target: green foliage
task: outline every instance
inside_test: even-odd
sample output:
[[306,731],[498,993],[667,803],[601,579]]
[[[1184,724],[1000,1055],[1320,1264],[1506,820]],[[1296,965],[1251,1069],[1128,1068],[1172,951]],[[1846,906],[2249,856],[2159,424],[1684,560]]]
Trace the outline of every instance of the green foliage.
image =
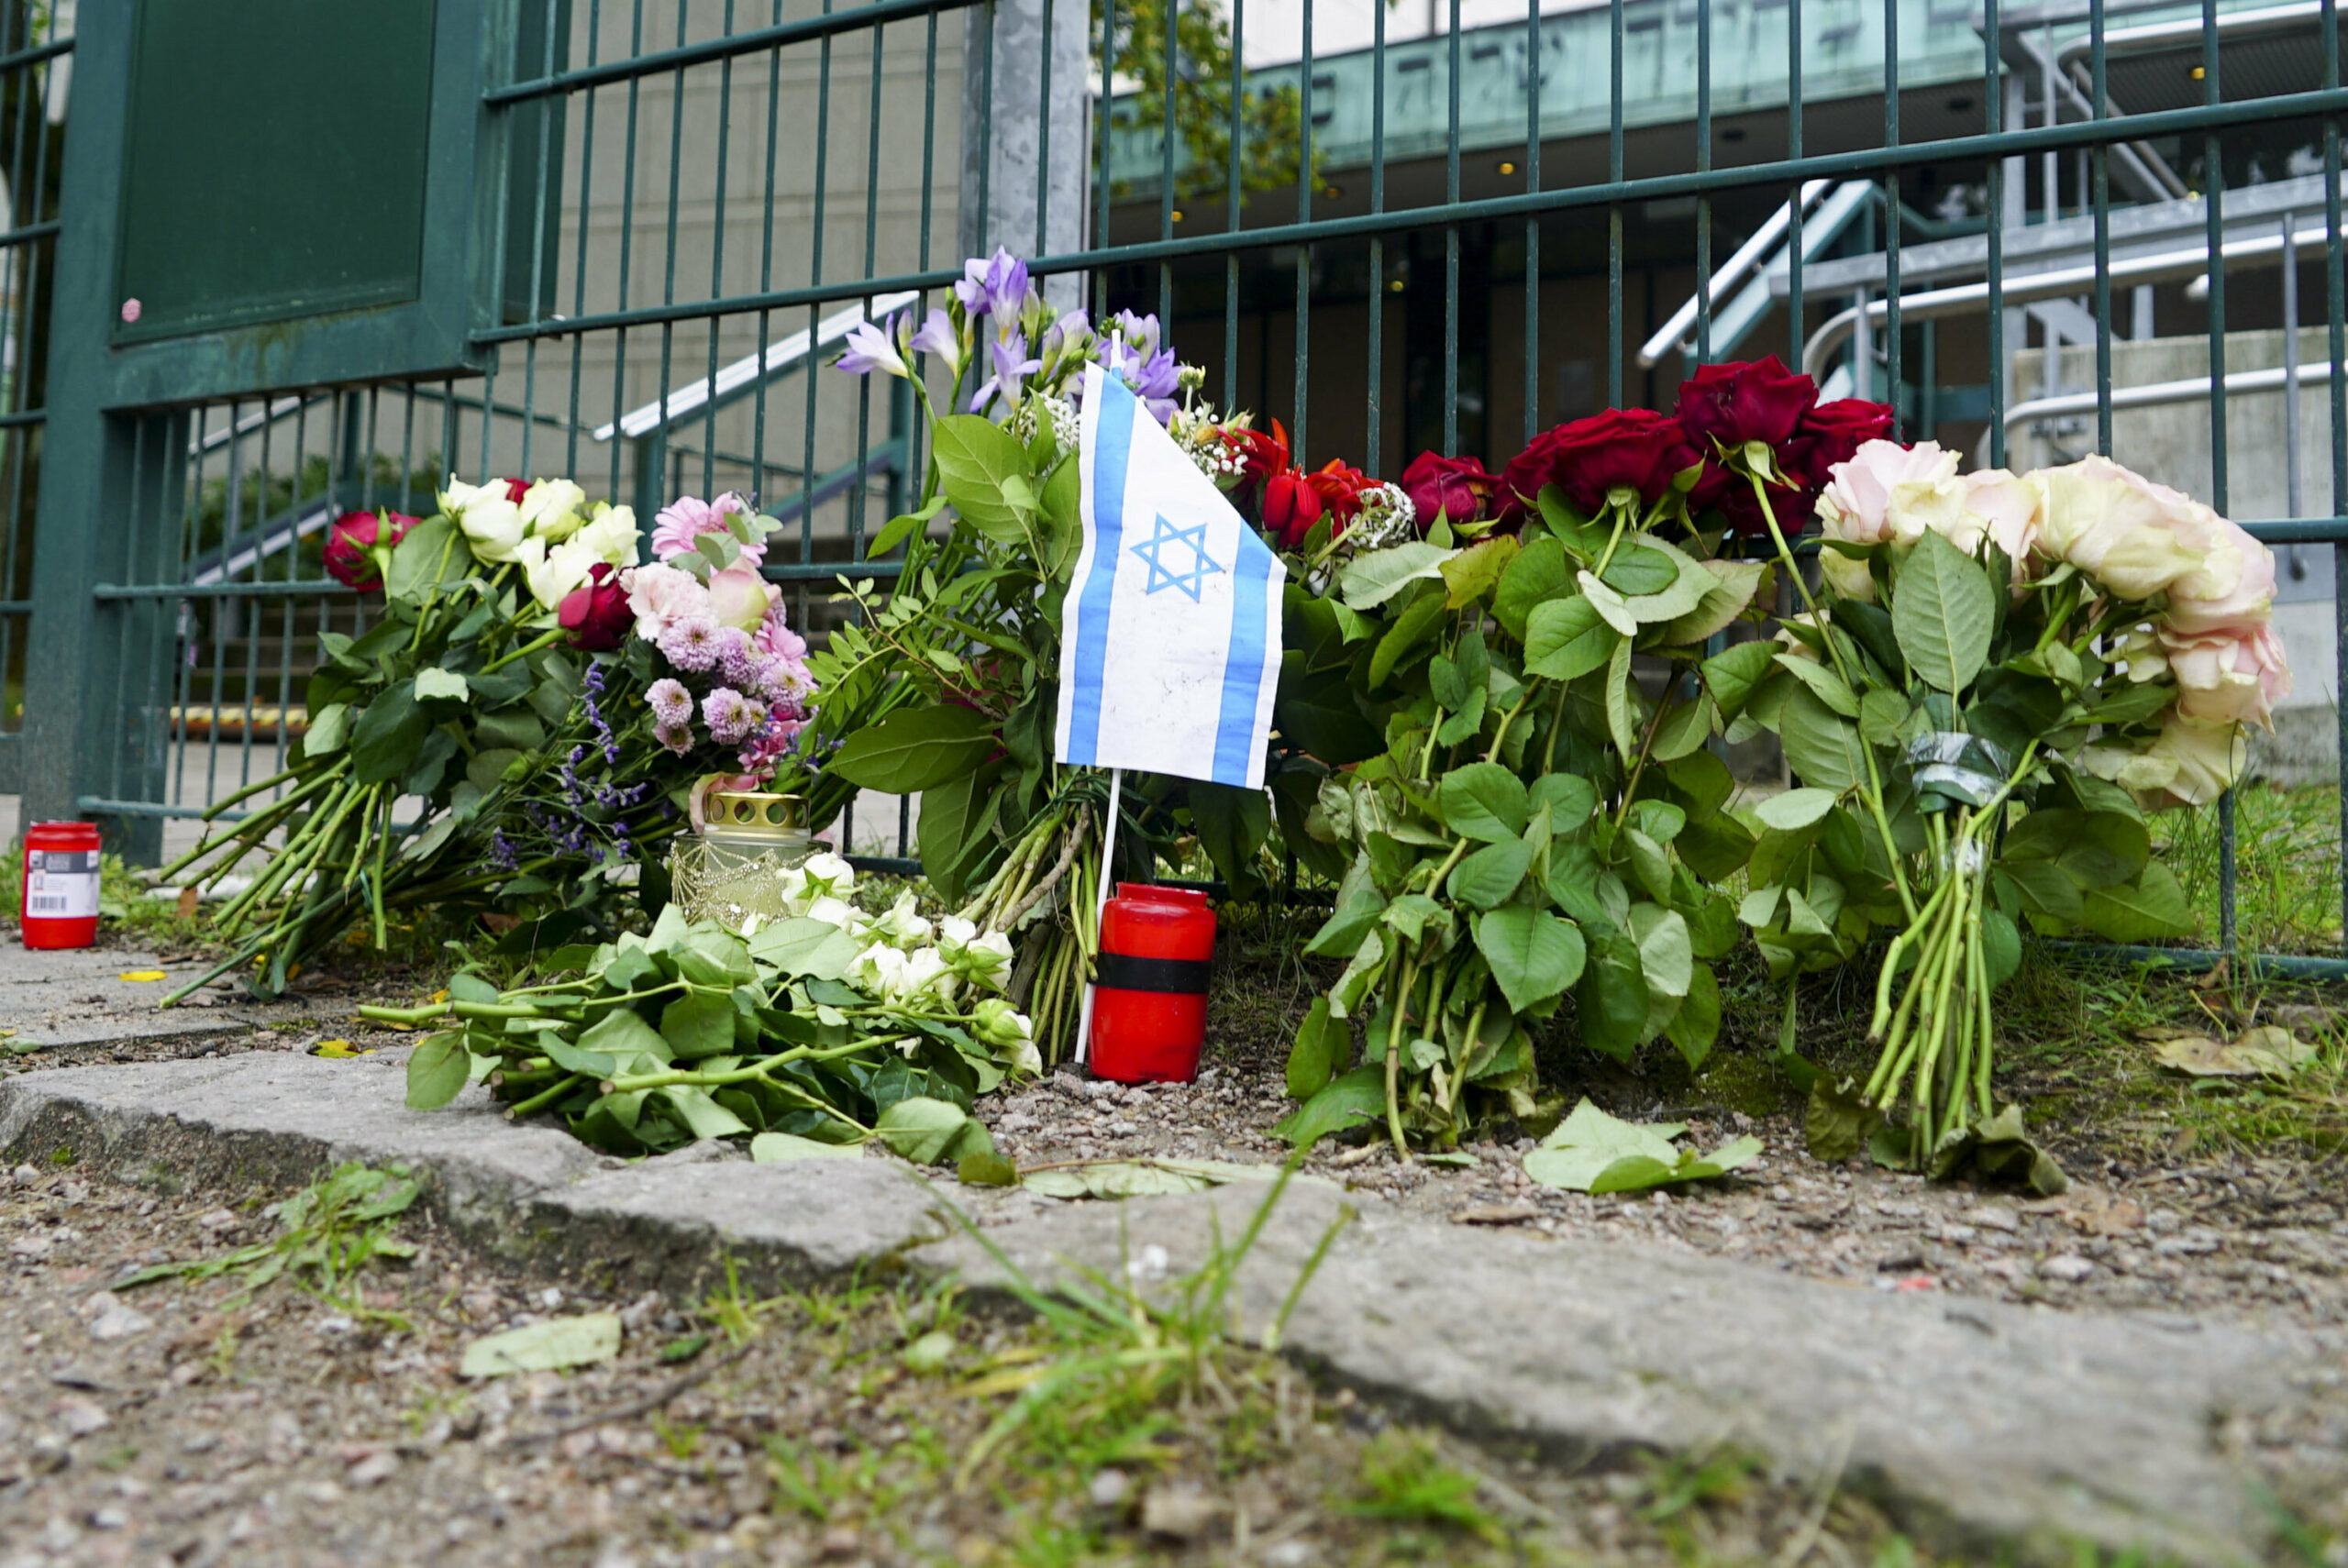
[[[1115,76],[1134,82],[1138,91],[1118,98],[1117,129],[1162,133],[1168,76],[1173,82],[1173,118],[1180,142],[1176,162],[1176,195],[1185,200],[1227,189],[1232,159],[1233,45],[1226,12],[1205,0],[1125,0],[1117,6],[1113,50]],[[1242,88],[1239,119],[1240,191],[1249,193],[1295,184],[1302,139],[1300,95],[1293,84]],[[1088,35],[1095,40],[1093,66],[1100,71],[1102,7],[1094,4]],[[1168,3],[1174,3],[1175,60],[1169,72],[1166,43]]]
[[354,1162],[343,1165],[277,1206],[275,1237],[210,1259],[148,1265],[113,1283],[112,1289],[124,1290],[168,1278],[207,1279],[236,1274],[242,1282],[234,1300],[240,1302],[280,1277],[357,1314],[385,1318],[403,1329],[407,1326],[393,1315],[366,1309],[356,1289],[356,1279],[376,1257],[404,1261],[416,1250],[393,1236],[397,1222],[421,1194],[421,1187],[402,1165],[381,1171]]

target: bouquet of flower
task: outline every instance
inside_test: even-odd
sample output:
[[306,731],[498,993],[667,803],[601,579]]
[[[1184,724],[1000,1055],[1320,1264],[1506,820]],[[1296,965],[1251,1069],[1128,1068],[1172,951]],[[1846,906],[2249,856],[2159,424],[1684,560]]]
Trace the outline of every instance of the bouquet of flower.
[[[259,793],[278,791],[272,801],[206,837],[161,875],[202,864],[197,883],[216,885],[258,854],[267,862],[223,907],[216,925],[237,946],[214,974],[267,958],[256,985],[278,990],[301,955],[363,916],[382,946],[390,909],[479,894],[499,876],[477,874],[473,824],[494,823],[523,776],[495,762],[544,752],[573,727],[581,668],[560,644],[594,573],[632,559],[638,530],[628,508],[593,503],[570,480],[495,480],[479,487],[450,481],[435,516],[421,520],[388,512],[347,514],[330,526],[327,569],[350,588],[383,596],[383,615],[363,635],[323,634],[323,660],[305,694],[311,722],[283,771],[212,806],[208,820]],[[419,798],[424,815],[402,831],[391,823],[393,801]]]
[[[910,379],[926,414],[933,458],[917,509],[891,522],[869,544],[872,557],[905,547],[893,588],[844,580],[845,597],[862,612],[808,662],[825,692],[822,769],[848,785],[922,797],[920,851],[926,876],[950,900],[968,899],[960,917],[1014,933],[1021,944],[1010,993],[1034,1014],[1044,1053],[1057,1057],[1071,1037],[1093,950],[1092,896],[1102,881],[1107,778],[1058,766],[1051,755],[1059,611],[1080,542],[1077,448],[1083,367],[1096,362],[1121,378],[1208,470],[1231,482],[1239,477],[1218,417],[1197,398],[1202,374],[1175,359],[1154,316],[1121,313],[1096,327],[1085,312],[1057,313],[1032,286],[1024,263],[1002,252],[969,261],[947,301],[914,329],[910,314],[856,329],[837,368]],[[1232,790],[1128,778],[1122,849],[1146,864],[1182,811],[1212,819]],[[945,369],[950,387],[941,409],[914,369],[923,354]]]
[[407,1026],[448,1025],[420,1044],[408,1065],[408,1104],[426,1110],[450,1103],[471,1079],[485,1076],[513,1118],[551,1110],[581,1139],[617,1154],[658,1154],[697,1139],[751,1135],[758,1158],[796,1158],[872,1139],[921,1164],[990,1154],[986,1130],[968,1114],[973,1097],[1041,1067],[1027,1021],[1001,995],[1012,961],[1009,938],[948,919],[934,924],[916,914],[910,893],[877,918],[854,905],[854,872],[836,856],[821,854],[792,874],[785,918],[740,932],[666,911],[649,933],[550,954],[547,967],[571,977],[503,992],[473,974],[454,977],[445,999],[418,1008],[362,1007],[365,1017]]
[[1877,922],[1899,927],[1884,958],[1871,1031],[1881,1058],[1859,1096],[1870,1113],[1909,1110],[1904,1157],[1914,1165],[1950,1165],[1992,1117],[1990,992],[2019,965],[2021,926],[2059,935],[2081,927],[2122,943],[2176,934],[2190,923],[2181,889],[2152,855],[2143,809],[2212,802],[2241,774],[2243,723],[2266,723],[2290,679],[2271,621],[2274,562],[2265,547],[2206,506],[2099,457],[2032,473],[1958,472],[1955,453],[1873,439],[1833,469],[1818,502],[1825,600],[1784,626],[1778,642],[1732,651],[1750,690],[1743,712],[1779,734],[1801,787],[1755,808],[1759,836],[1742,913],[1777,971],[1845,958]]

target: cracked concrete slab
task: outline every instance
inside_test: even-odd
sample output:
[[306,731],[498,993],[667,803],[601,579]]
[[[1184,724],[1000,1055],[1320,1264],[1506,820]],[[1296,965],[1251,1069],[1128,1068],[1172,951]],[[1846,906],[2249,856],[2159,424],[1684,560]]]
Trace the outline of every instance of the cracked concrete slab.
[[[1928,1539],[2065,1559],[2070,1541],[2211,1564],[2251,1559],[2263,1529],[2247,1479],[2222,1447],[2230,1419],[2280,1401],[2293,1345],[2214,1324],[2167,1323],[1852,1289],[1745,1264],[1608,1244],[1548,1242],[1430,1224],[1360,1200],[1289,1319],[1282,1348],[1340,1380],[1467,1430],[1512,1437],[1576,1460],[1741,1444],[1788,1474],[1862,1489]],[[1149,1284],[1193,1269],[1245,1231],[1261,1189],[1077,1205],[924,1182],[887,1158],[758,1165],[698,1148],[633,1164],[597,1154],[553,1127],[508,1123],[477,1088],[446,1111],[414,1113],[403,1105],[404,1051],[339,1061],[281,1053],[39,1071],[0,1080],[0,1157],[36,1160],[70,1146],[77,1161],[137,1179],[305,1178],[342,1159],[405,1163],[430,1175],[434,1216],[471,1243],[616,1285],[698,1289],[730,1258],[754,1281],[802,1283],[900,1265],[1002,1289],[1002,1263],[944,1214],[946,1198],[977,1218],[988,1243],[1036,1279],[1078,1267]],[[1260,1337],[1346,1199],[1324,1187],[1297,1186],[1268,1222],[1233,1294],[1243,1332]]]

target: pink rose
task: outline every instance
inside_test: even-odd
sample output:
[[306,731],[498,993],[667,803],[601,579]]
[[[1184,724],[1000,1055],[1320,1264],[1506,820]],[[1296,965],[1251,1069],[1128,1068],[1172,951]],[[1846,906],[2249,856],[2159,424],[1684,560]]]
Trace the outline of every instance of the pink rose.
[[2178,712],[2189,719],[2216,723],[2254,723],[2272,730],[2271,715],[2276,706],[2291,692],[2292,681],[2284,650],[2270,624],[2216,634],[2184,637],[2165,630],[2161,636],[2171,671],[2179,688]]
[[[1850,459],[1833,466],[1816,508],[1823,539],[1869,545],[1912,546],[1929,528],[1947,533],[1962,509],[1964,491],[1956,477],[1957,455],[1928,441],[1910,447],[1886,439],[1863,442]],[[1822,571],[1844,597],[1872,601],[1876,589],[1867,562],[1825,547],[1819,551]]]
[[736,627],[745,632],[758,631],[770,608],[781,599],[780,589],[764,581],[754,568],[738,566],[711,574],[708,590],[713,613],[721,624]]
[[1962,476],[1963,503],[1957,517],[1943,532],[1967,555],[1977,555],[1985,537],[2002,550],[2010,564],[2013,597],[2020,599],[2032,574],[2029,562],[2037,541],[2043,510],[2043,492],[2032,479],[1996,469]]
[[2050,559],[2071,564],[2122,601],[2141,602],[2167,591],[2189,574],[2210,572],[2209,585],[2221,593],[2233,588],[2239,569],[2226,532],[2232,527],[2210,508],[2168,487],[2154,483],[2102,456],[2091,456],[2071,464],[2037,471],[2046,496],[2037,547]]
[[633,568],[623,573],[623,584],[628,591],[628,608],[636,614],[636,635],[648,641],[659,639],[676,620],[714,614],[710,591],[692,575],[676,568],[656,563]]
[[2274,553],[2238,525],[2221,517],[2215,519],[2221,538],[2209,550],[2202,564],[2180,576],[2170,590],[2167,628],[2185,634],[2205,634],[2265,624],[2271,617],[2276,572]]
[[2246,764],[2247,745],[2238,723],[2198,721],[2171,710],[2159,734],[2143,751],[2146,758],[2175,764],[2176,771],[2157,791],[2145,791],[2143,803],[2155,807],[2170,804],[2210,805],[2239,778]]

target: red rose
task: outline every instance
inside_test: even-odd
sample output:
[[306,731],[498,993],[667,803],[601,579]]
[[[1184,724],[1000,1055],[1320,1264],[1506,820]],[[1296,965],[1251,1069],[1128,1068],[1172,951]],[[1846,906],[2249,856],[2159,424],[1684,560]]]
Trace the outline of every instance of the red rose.
[[1281,547],[1292,549],[1300,546],[1322,515],[1324,501],[1305,475],[1291,469],[1273,475],[1265,485],[1261,521],[1263,528],[1276,536]]
[[379,512],[349,512],[337,518],[331,525],[324,551],[324,565],[329,575],[349,588],[364,592],[381,590],[382,579],[374,549],[387,550],[397,544],[420,519],[385,510]]
[[1701,444],[1713,439],[1731,454],[1753,440],[1776,447],[1785,443],[1817,401],[1817,387],[1809,376],[1793,373],[1773,354],[1761,361],[1702,366],[1680,389],[1677,405],[1678,420]]
[[522,504],[530,487],[530,481],[521,479],[513,479],[505,481],[509,499],[517,507]]
[[1504,518],[1520,515],[1532,507],[1543,488],[1556,483],[1571,504],[1585,515],[1595,515],[1606,503],[1608,491],[1622,486],[1636,491],[1643,504],[1652,505],[1669,490],[1677,474],[1700,460],[1701,451],[1678,422],[1656,412],[1636,408],[1610,410],[1556,427],[1541,436],[1506,467],[1503,477]]
[[[1768,530],[1751,480],[1741,474],[1730,476],[1732,481],[1720,488],[1713,502],[1731,532],[1746,536],[1764,536]],[[1802,531],[1814,515],[1820,491],[1811,487],[1786,488],[1771,485],[1767,487],[1769,503],[1781,533],[1789,542]]]
[[587,580],[564,597],[558,609],[559,623],[569,634],[569,646],[583,651],[608,651],[621,646],[636,619],[615,568],[600,561],[591,568]]
[[1457,525],[1489,518],[1499,481],[1475,457],[1446,458],[1430,450],[1422,452],[1403,471],[1401,485],[1412,502],[1418,528],[1423,533],[1439,516]]
[[1889,437],[1895,414],[1890,405],[1859,399],[1844,399],[1816,405],[1806,414],[1779,457],[1787,476],[1814,489],[1829,483],[1834,465],[1849,461],[1866,441]]

